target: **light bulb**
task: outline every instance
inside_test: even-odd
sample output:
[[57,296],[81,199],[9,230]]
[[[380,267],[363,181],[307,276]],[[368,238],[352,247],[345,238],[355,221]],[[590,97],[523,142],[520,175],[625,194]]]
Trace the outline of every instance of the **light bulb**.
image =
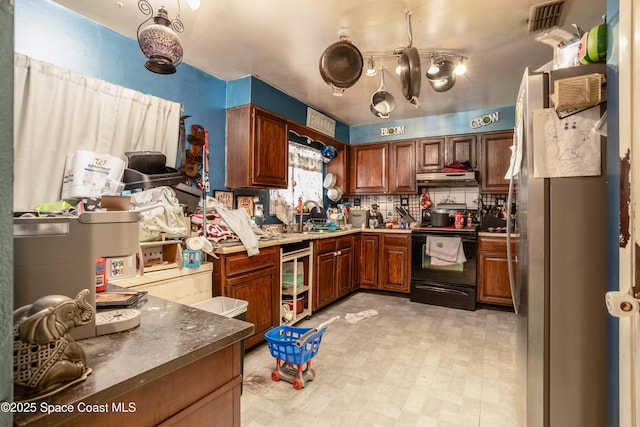
[[466,73],[467,69],[467,68],[462,59],[461,59],[459,63],[456,66],[454,70],[454,73],[457,75],[462,75]]

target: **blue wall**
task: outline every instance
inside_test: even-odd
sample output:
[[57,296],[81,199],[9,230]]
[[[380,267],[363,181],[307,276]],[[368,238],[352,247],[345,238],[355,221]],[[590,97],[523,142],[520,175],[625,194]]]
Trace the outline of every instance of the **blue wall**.
[[[434,136],[487,132],[513,129],[515,125],[515,105],[490,109],[471,111],[434,116],[430,116],[407,120],[395,121],[373,125],[354,126],[350,128],[350,144],[407,139]],[[498,113],[499,120],[488,125],[475,128],[470,127],[471,121],[496,112]],[[381,136],[381,127],[404,126],[405,134],[389,136]]]
[[144,67],[145,59],[136,42],[79,15],[48,0],[20,0],[15,3],[15,51],[80,73],[183,104],[184,114],[192,116],[186,122],[189,130],[191,124],[198,123],[209,130],[211,160],[210,164],[212,188],[224,188],[225,111],[226,107],[226,82],[183,63],[174,75],[161,75],[150,72]]

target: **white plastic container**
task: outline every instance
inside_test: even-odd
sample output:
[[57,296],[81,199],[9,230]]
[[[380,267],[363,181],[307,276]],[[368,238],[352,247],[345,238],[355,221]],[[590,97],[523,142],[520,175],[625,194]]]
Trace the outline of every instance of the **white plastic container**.
[[61,199],[71,199],[85,197],[99,197],[104,194],[114,195],[118,194],[125,168],[125,162],[121,159],[108,154],[101,154],[90,151],[80,150],[66,155],[65,171],[63,181]]
[[247,309],[248,302],[246,301],[222,296],[218,296],[190,305],[193,307],[216,314],[222,315],[226,317],[243,319]]

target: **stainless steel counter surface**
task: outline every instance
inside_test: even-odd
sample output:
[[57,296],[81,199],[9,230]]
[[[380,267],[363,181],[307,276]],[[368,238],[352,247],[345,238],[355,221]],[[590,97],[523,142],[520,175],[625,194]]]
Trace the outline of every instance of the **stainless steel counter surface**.
[[[128,331],[76,341],[86,353],[88,365],[93,371],[84,382],[73,385],[68,389],[36,402],[39,409],[41,400],[51,405],[72,405],[76,408],[79,403],[98,404],[107,402],[143,384],[157,379],[201,358],[216,352],[251,335],[254,330],[253,324],[204,311],[177,303],[147,295],[134,308],[141,310],[141,325]],[[33,413],[21,413],[14,416],[15,425],[34,423],[54,424],[69,417],[67,413],[54,413],[48,415],[38,410]]]
[[[392,229],[380,228],[376,229],[360,228],[355,229],[323,232],[283,233],[281,238],[276,238],[269,240],[263,240],[259,241],[259,248],[288,244],[311,240],[315,240],[338,237],[362,232],[373,233],[387,233],[410,234],[412,229]],[[215,253],[220,254],[227,254],[245,252],[245,246],[239,243],[229,243],[215,249]]]

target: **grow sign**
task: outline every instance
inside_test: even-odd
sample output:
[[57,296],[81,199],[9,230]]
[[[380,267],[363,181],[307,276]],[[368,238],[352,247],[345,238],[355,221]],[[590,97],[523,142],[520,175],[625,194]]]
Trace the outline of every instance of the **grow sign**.
[[475,129],[478,128],[495,123],[499,121],[499,112],[494,112],[478,118],[471,120],[469,124],[471,128]]
[[403,124],[403,126],[388,127],[382,128],[381,129],[381,136],[401,135],[405,133],[405,129]]

